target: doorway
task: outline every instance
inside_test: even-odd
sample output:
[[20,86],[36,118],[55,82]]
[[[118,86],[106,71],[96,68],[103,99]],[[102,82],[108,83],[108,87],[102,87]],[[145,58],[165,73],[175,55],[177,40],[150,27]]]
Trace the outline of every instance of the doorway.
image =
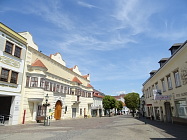
[[76,108],[72,108],[72,118],[76,118]]
[[61,119],[61,115],[62,105],[61,101],[58,100],[56,103],[55,108],[55,112],[54,117],[56,120],[60,120]]
[[171,111],[171,107],[170,102],[166,102],[164,103],[165,107],[165,111],[166,117],[166,122],[171,122],[172,120],[171,116],[172,117]]

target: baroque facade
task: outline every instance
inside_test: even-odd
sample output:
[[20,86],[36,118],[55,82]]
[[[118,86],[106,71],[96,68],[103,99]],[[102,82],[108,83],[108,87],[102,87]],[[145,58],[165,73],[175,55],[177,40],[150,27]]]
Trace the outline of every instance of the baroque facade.
[[90,74],[82,75],[79,69],[76,65],[72,68],[68,68],[60,53],[52,54],[49,56],[47,56],[38,50],[38,46],[33,42],[32,35],[28,32],[24,32],[18,33],[14,31],[5,25],[0,22],[0,100],[1,104],[3,104],[0,108],[0,123],[9,125],[13,125],[22,123],[23,124],[31,121],[35,121],[39,122],[47,117],[54,120],[77,118],[91,117],[91,109],[93,105],[93,88],[90,83]]
[[[54,120],[82,117],[87,116],[91,116],[91,106],[93,103],[93,97],[92,93],[94,88],[90,84],[90,75],[81,75],[77,65],[72,68],[67,68],[65,62],[62,58],[61,54],[58,53],[47,56],[42,53],[38,51],[38,46],[34,42],[30,33],[28,32],[24,32],[19,34],[26,38],[27,38],[28,48],[26,60],[25,74],[25,78],[23,83],[24,87],[22,94],[22,110],[21,114],[26,122],[29,121],[38,121],[42,120],[46,116],[50,116],[50,119],[56,119]],[[48,98],[47,103],[45,98],[47,94]],[[47,110],[46,108],[45,104],[47,106]]]
[[1,23],[0,24],[0,100],[1,104],[0,109],[0,119],[1,123],[7,124],[10,125],[14,125],[19,123],[19,116],[21,109],[20,104],[21,106],[21,100],[22,84],[24,72],[25,63],[26,51],[27,47],[26,43],[26,39],[5,25]]
[[142,105],[142,111],[145,112],[146,117],[148,117],[155,120],[159,120],[167,122],[187,123],[187,41],[183,42],[185,43],[179,43],[172,45],[173,46],[169,49],[171,52],[171,57],[167,58],[164,58],[159,61],[161,67],[157,70],[153,70],[150,74],[150,78],[143,83],[143,95],[142,100],[143,98]]

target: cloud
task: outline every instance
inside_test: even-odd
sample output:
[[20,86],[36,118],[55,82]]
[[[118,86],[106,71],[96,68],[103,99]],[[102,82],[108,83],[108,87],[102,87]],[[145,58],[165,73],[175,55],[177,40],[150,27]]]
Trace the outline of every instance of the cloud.
[[88,8],[98,8],[95,6],[90,4],[80,1],[76,2],[81,6]]
[[131,30],[131,34],[133,35],[138,34],[144,32],[145,32],[149,29],[147,28],[149,25],[149,18],[158,11],[157,6],[153,7],[152,5],[151,7],[149,2],[144,2],[144,6],[142,3],[142,1],[136,0],[129,0],[123,1],[125,0],[119,0],[117,4],[116,10],[114,14],[112,16],[118,20],[122,22],[121,23],[124,27],[132,29]]

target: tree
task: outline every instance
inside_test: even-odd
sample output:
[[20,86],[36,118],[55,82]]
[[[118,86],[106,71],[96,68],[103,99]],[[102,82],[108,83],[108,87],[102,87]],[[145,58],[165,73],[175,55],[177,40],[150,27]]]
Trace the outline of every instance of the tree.
[[117,111],[121,111],[123,107],[123,102],[121,101],[117,101]]
[[138,93],[127,93],[129,94],[125,95],[124,100],[125,98],[125,103],[127,107],[128,108],[133,111],[132,112],[133,118],[134,116],[134,114],[135,110],[139,108],[139,100],[140,102],[139,98],[140,100],[139,95]]
[[115,102],[117,102],[115,98],[111,96],[108,95],[104,97],[103,100],[103,107],[105,110],[105,111],[109,110],[109,117],[110,115],[110,109],[116,108],[117,103]]

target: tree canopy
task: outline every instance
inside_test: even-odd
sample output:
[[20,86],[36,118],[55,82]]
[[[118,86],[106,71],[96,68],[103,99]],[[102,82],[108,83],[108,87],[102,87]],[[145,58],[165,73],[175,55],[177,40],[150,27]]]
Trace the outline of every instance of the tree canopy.
[[137,109],[139,108],[139,94],[137,93],[127,93],[129,94],[125,95],[124,100],[125,98],[125,103],[128,109],[129,108],[131,110],[133,110],[133,112]]
[[120,110],[122,110],[123,106],[123,102],[121,101],[117,101],[117,108],[118,112]]
[[103,108],[106,109],[111,109],[116,108],[117,104],[116,102],[117,102],[115,98],[111,96],[108,95],[104,97],[103,100]]

